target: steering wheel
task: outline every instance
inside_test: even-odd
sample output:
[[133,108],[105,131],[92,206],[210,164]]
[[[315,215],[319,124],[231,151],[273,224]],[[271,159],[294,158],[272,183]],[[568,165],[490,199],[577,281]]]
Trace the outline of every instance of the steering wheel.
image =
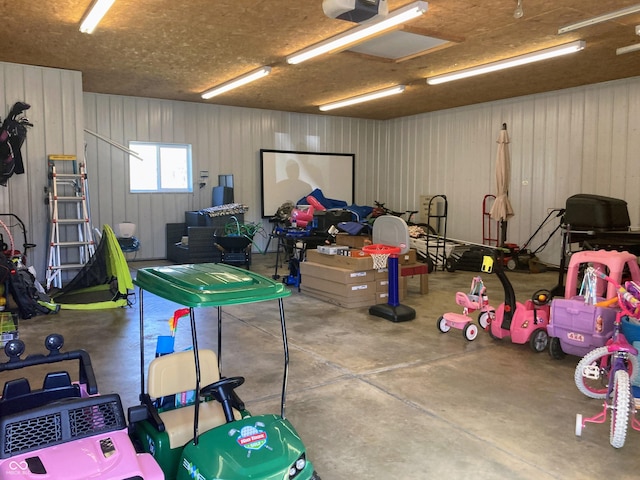
[[200,391],[201,394],[205,396],[212,396],[221,403],[225,416],[226,422],[229,423],[235,420],[233,413],[231,402],[235,388],[241,386],[245,381],[244,377],[229,377],[227,378],[223,378],[218,381],[204,387]]
[[550,303],[552,298],[552,295],[550,291],[546,289],[541,289],[537,291],[532,295],[532,302],[537,306],[542,306],[546,305]]

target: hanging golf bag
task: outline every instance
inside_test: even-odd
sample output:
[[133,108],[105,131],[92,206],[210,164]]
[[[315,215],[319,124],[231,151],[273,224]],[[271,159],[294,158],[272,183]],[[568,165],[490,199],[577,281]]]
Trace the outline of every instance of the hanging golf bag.
[[24,117],[17,118],[25,111],[30,108],[30,105],[23,102],[16,102],[5,119],[0,128],[0,185],[6,186],[8,179],[14,174],[21,174],[25,173],[23,160],[21,152],[21,148],[26,138],[27,131],[27,127],[34,126]]

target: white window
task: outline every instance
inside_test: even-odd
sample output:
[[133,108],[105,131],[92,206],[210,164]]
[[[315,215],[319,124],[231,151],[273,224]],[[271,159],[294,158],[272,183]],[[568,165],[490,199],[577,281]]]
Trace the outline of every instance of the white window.
[[129,148],[144,160],[131,156],[129,158],[130,193],[142,193],[157,192],[161,193],[172,192],[192,192],[192,171],[191,144],[174,144],[139,142],[129,142]]

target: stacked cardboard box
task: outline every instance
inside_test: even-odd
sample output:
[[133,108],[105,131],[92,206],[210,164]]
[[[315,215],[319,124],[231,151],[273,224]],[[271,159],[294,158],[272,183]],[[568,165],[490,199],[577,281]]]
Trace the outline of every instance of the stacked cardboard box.
[[[300,287],[302,292],[315,298],[347,308],[357,308],[369,306],[378,303],[386,303],[388,299],[388,269],[374,270],[371,257],[358,250],[351,250],[346,253],[350,255],[333,255],[321,253],[317,250],[308,250],[305,262],[300,263],[301,282]],[[403,298],[405,290],[400,287],[399,292],[401,298]]]
[[347,246],[358,249],[361,249],[364,245],[372,243],[370,235],[349,235],[351,234],[340,232],[335,237],[335,243],[338,245],[342,245]]

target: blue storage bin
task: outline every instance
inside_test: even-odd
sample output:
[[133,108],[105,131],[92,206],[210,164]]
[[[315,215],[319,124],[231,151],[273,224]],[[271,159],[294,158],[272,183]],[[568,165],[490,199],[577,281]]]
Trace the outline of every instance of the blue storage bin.
[[627,316],[623,316],[621,324],[622,332],[630,344],[636,341],[640,341],[640,324],[636,322],[631,322]]

